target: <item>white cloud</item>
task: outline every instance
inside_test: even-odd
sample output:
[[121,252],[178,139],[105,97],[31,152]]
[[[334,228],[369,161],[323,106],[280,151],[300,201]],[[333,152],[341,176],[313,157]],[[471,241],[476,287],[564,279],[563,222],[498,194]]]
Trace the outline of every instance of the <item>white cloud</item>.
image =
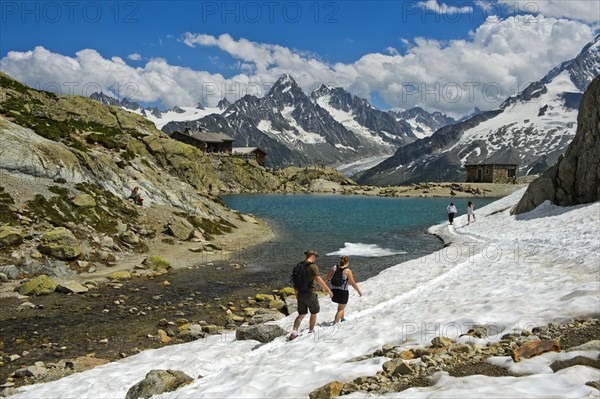
[[438,3],[437,0],[428,0],[423,2],[419,2],[418,5],[419,6],[439,14],[460,14],[469,13],[473,12],[473,8],[470,6],[462,6],[458,7],[455,5],[448,5],[444,3]]
[[245,82],[248,78],[243,75],[226,80],[221,75],[170,65],[163,59],[157,58],[149,60],[143,67],[133,68],[119,58],[106,59],[94,50],[87,49],[77,52],[75,58],[51,52],[40,45],[33,50],[26,52],[10,52],[0,62],[0,69],[11,76],[20,80],[35,88],[48,90],[66,94],[74,94],[88,96],[93,92],[101,90],[118,97],[127,97],[136,101],[149,102],[159,101],[169,108],[178,105],[194,105],[210,94],[219,91],[224,83],[232,85],[236,82]]
[[[439,41],[416,37],[403,56],[389,48],[387,54],[369,53],[352,63],[328,63],[307,52],[293,50],[279,45],[253,42],[244,38],[236,39],[227,34],[216,36],[188,33],[181,40],[190,47],[216,47],[237,59],[238,75],[226,79],[221,75],[173,65],[160,58],[148,60],[145,65],[133,68],[119,58],[107,59],[94,50],[80,50],[74,58],[51,52],[42,47],[26,52],[10,52],[0,62],[0,70],[28,84],[42,87],[56,81],[64,93],[76,81],[75,94],[90,95],[94,88],[146,102],[161,101],[166,107],[195,105],[199,100],[214,106],[225,94],[231,102],[246,94],[263,95],[282,73],[290,73],[308,93],[323,83],[341,86],[361,97],[369,98],[376,92],[389,105],[396,108],[408,108],[419,105],[431,110],[438,110],[459,117],[475,108],[490,109],[498,107],[503,99],[523,88],[526,83],[540,79],[551,69],[562,62],[575,56],[586,43],[593,39],[594,32],[588,25],[575,21],[537,16],[529,24],[516,17],[504,19],[490,17],[465,40]],[[499,99],[491,101],[496,91]]]
[[396,48],[392,47],[387,47],[385,50],[388,54],[393,55],[398,55],[400,54]]
[[509,0],[498,0],[498,3],[503,5],[508,8],[509,12],[514,14],[519,13],[523,13],[540,14],[549,17],[565,18],[574,19],[587,22],[598,26],[600,19],[600,2],[596,0],[541,0],[537,1]]
[[142,56],[140,54],[136,53],[132,53],[127,56],[127,58],[133,61],[140,61],[142,60]]

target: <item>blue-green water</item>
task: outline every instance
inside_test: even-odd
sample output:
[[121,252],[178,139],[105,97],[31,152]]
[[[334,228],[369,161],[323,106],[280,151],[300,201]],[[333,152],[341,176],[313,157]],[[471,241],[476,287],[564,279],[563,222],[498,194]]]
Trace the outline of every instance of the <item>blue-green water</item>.
[[[316,195],[289,195],[269,194],[265,195],[234,195],[222,196],[223,201],[230,207],[244,213],[249,213],[267,220],[277,236],[272,242],[247,251],[238,252],[239,260],[246,262],[250,270],[274,272],[272,278],[279,282],[287,279],[294,264],[303,259],[303,252],[309,248],[315,248],[320,254],[317,260],[323,274],[329,266],[338,261],[340,255],[349,255],[353,269],[361,281],[378,273],[383,269],[410,259],[418,258],[441,248],[442,241],[426,233],[427,227],[446,221],[446,208],[450,200],[446,198],[389,198],[365,196]],[[460,214],[465,214],[468,199],[455,201]],[[495,200],[487,198],[473,200],[477,209]]]

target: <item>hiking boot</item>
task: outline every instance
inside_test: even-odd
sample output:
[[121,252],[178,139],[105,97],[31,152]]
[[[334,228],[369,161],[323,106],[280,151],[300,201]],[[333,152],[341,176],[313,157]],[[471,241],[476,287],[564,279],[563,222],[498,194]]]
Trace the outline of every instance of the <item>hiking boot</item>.
[[345,322],[346,320],[343,316],[340,320],[341,322]]
[[290,342],[291,341],[295,339],[299,336],[297,333],[292,332],[289,337]]

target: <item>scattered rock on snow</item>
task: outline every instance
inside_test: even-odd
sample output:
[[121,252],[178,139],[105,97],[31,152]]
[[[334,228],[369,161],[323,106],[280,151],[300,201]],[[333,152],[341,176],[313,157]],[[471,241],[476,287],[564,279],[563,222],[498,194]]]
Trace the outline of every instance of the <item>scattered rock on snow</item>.
[[236,340],[255,340],[264,343],[271,342],[276,338],[287,334],[287,331],[277,325],[261,324],[257,325],[251,325],[241,326],[237,328],[236,333]]
[[550,351],[559,352],[560,350],[559,340],[540,340],[538,341],[533,341],[527,342],[515,349],[511,351],[511,356],[514,362],[519,362],[523,358],[527,359],[541,354]]
[[129,389],[126,395],[126,399],[136,399],[141,398],[146,399],[165,392],[171,392],[176,390],[183,386],[190,384],[194,379],[181,371],[173,370],[151,370],[144,379],[133,386]]
[[336,397],[340,395],[345,384],[337,380],[327,384],[321,387],[316,389],[309,394],[309,399],[331,399]]

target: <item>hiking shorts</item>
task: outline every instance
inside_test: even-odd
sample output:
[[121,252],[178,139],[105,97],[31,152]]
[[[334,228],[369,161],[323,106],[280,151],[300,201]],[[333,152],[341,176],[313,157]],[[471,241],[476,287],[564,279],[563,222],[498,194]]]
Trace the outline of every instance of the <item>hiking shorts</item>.
[[332,301],[339,304],[347,304],[349,299],[349,291],[347,290],[333,289],[332,292],[333,292],[333,296]]
[[315,314],[319,313],[320,309],[319,301],[316,293],[312,292],[307,292],[303,293],[298,293],[297,298],[298,311],[299,315],[306,315],[309,310],[311,314]]

